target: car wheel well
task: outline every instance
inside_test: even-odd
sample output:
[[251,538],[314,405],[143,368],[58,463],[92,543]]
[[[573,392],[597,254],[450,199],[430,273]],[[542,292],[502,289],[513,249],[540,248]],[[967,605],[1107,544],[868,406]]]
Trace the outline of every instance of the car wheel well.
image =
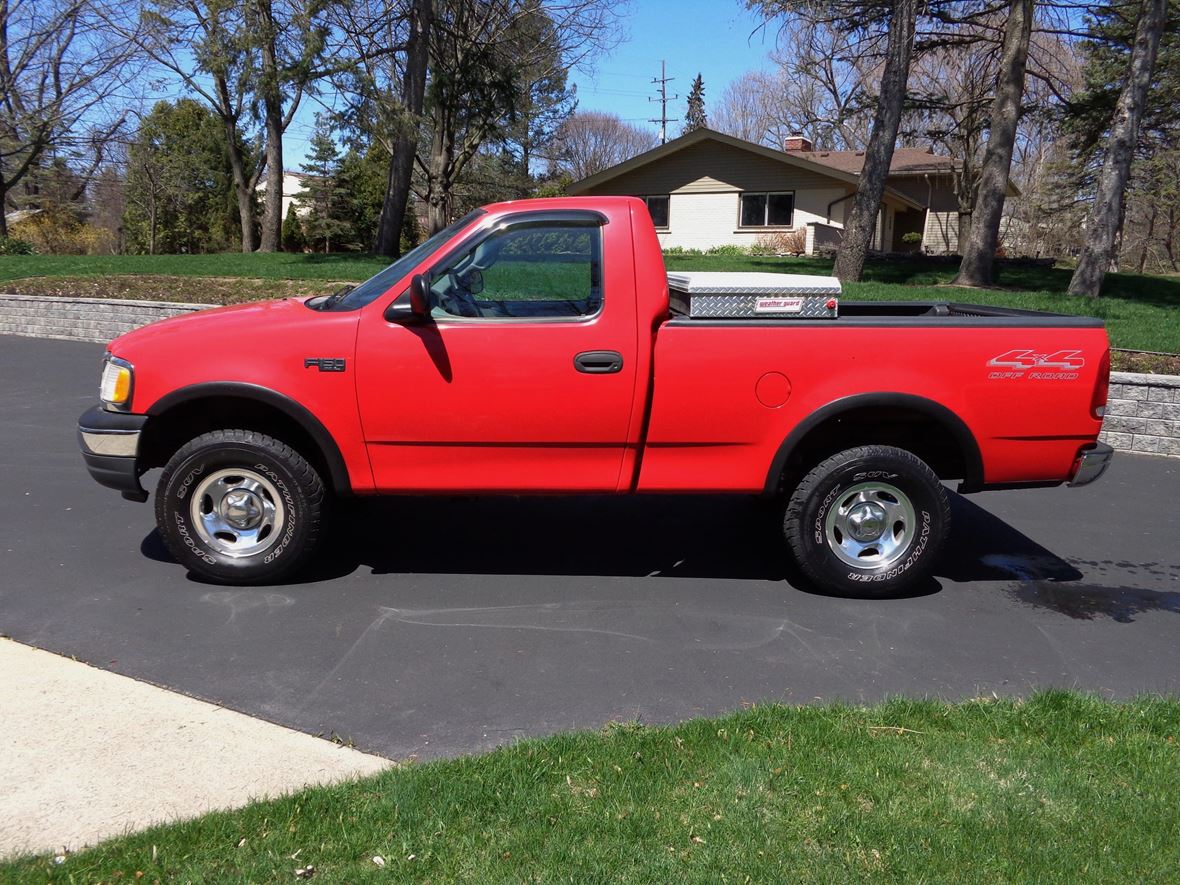
[[312,433],[295,418],[274,405],[247,397],[218,395],[184,400],[151,417],[145,426],[140,444],[139,457],[143,468],[163,467],[176,451],[192,439],[214,430],[237,429],[259,432],[284,443],[302,455],[316,470],[327,484],[339,490],[339,470],[334,471],[327,455]]
[[969,444],[963,439],[965,428],[959,429],[924,410],[890,405],[866,405],[848,409],[825,417],[794,440],[788,439],[777,466],[777,487],[770,491],[781,491],[795,478],[800,477],[825,459],[841,451],[867,445],[892,446],[912,453],[928,465],[942,480],[961,479],[968,483],[978,480],[978,451],[972,440]]

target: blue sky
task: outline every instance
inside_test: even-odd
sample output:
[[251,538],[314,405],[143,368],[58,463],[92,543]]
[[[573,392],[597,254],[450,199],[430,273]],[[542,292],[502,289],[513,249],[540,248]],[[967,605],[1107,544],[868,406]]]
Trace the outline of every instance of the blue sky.
[[[660,59],[666,60],[669,95],[676,94],[680,97],[669,105],[669,138],[679,134],[691,82],[698,72],[704,77],[706,112],[730,81],[748,70],[764,67],[775,42],[774,28],[758,29],[759,18],[747,11],[739,0],[656,0],[631,0],[623,20],[624,41],[611,54],[599,58],[591,71],[572,71],[570,80],[577,88],[579,109],[612,112],[636,125],[656,130],[658,125],[646,121],[659,116],[659,105],[647,99],[658,94],[652,80],[660,75]],[[304,157],[318,105],[308,101],[293,122],[284,141],[286,168],[297,170]]]

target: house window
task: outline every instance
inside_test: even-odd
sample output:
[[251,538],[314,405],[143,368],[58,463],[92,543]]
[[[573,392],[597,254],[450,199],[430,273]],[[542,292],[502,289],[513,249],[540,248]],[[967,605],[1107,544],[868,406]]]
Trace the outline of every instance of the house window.
[[657,196],[646,196],[642,198],[644,201],[651,216],[653,223],[656,228],[669,228],[669,219],[670,197],[666,195],[659,195]]
[[793,220],[794,192],[784,193],[742,193],[740,200],[740,218],[739,222],[741,227],[791,227]]

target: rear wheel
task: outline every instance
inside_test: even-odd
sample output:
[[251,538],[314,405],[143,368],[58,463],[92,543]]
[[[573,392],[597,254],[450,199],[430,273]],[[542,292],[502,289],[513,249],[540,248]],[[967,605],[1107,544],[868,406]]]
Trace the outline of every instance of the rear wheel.
[[784,521],[784,535],[802,571],[819,589],[839,596],[880,597],[896,594],[929,576],[949,530],[950,516],[945,490],[932,470],[911,452],[889,446],[863,446],[840,452],[812,468],[790,495]]
[[240,584],[271,582],[293,571],[312,555],[319,537],[324,488],[318,473],[300,454],[276,439],[250,430],[218,430],[197,437],[175,453],[165,467],[157,488],[155,503],[157,525],[171,553],[192,572],[220,583]]

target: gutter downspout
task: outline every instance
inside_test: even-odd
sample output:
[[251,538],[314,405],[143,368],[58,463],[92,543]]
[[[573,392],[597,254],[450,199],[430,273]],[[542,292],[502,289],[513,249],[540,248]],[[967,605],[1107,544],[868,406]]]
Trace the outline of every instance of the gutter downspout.
[[827,205],[826,214],[826,222],[830,224],[832,221],[832,208],[839,203],[844,202],[852,198],[856,195],[856,191],[854,191],[832,201]]

